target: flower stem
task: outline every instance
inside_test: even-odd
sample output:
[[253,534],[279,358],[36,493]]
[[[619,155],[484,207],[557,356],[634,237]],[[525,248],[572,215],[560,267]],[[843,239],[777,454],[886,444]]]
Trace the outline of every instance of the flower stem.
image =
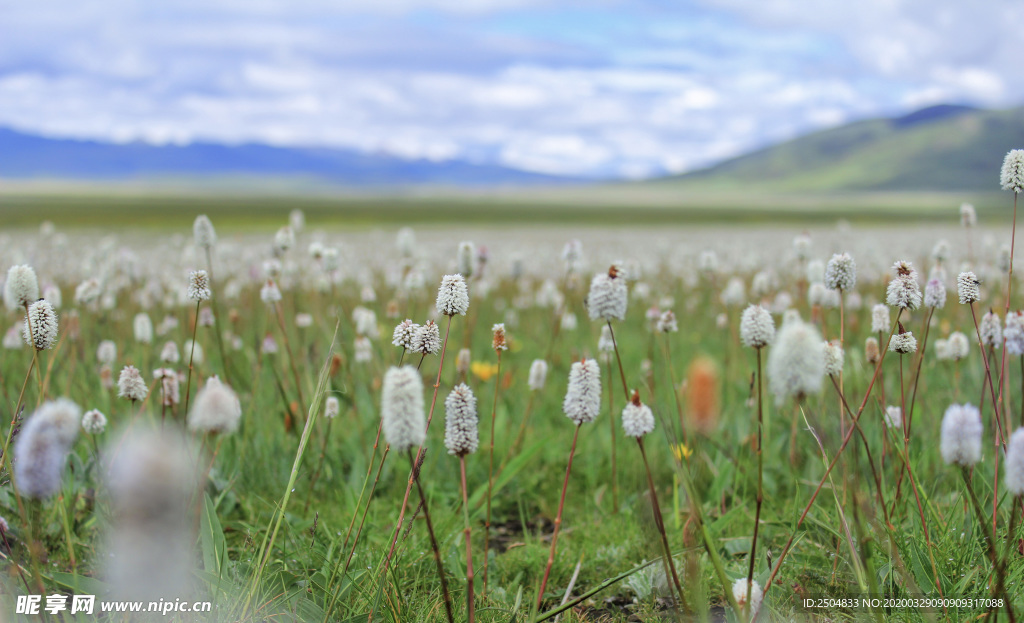
[[[798,530],[802,525],[833,468],[842,454],[851,438],[870,397],[873,386],[879,375],[893,335],[898,325],[903,309],[900,308],[894,321],[885,345],[881,351],[879,360],[858,411],[853,417],[854,424],[847,431],[842,443],[799,518],[779,558],[776,562],[771,574],[763,590],[764,595],[770,589],[779,570],[789,552]],[[756,618],[756,612],[752,614]]]
[[649,465],[642,438],[638,437],[637,441],[643,461],[647,477],[651,498],[652,508],[656,526],[660,534],[664,553],[664,561],[668,569],[675,588],[678,593],[680,601],[684,609],[688,609],[684,592],[675,567],[670,545],[667,538],[661,511],[652,474]]
[[197,301],[196,310],[196,316],[193,328],[193,332],[190,350],[190,353],[186,389],[186,396],[184,408],[184,412],[187,418],[190,397],[190,391],[191,379],[193,368],[193,360],[195,348],[196,331],[198,326],[198,317],[201,301]]
[[579,432],[581,424],[577,424],[575,429],[560,500],[558,510],[554,524],[550,551],[543,578],[537,597],[537,609],[540,610],[542,606],[546,587],[554,560],[559,532],[562,521],[565,500],[571,469],[573,457],[575,453]]
[[489,534],[491,523],[491,506],[494,475],[494,430],[496,418],[496,409],[501,382],[500,376],[502,357],[502,350],[497,350],[497,370],[495,378],[495,390],[492,408],[489,453],[488,484],[486,504],[486,514],[484,538],[484,555],[482,596],[486,596],[488,580]]
[[431,544],[444,599],[447,616],[449,623],[454,623],[451,599],[449,592],[439,549],[429,512],[428,503],[419,475],[419,465],[414,458],[410,447],[407,453],[414,479],[418,490]]
[[[397,543],[408,504],[408,500],[414,481],[414,475],[411,471],[398,518],[395,527],[390,546],[381,573],[381,577],[385,577]],[[453,316],[449,316],[445,336],[442,347],[437,376],[434,388],[433,397],[426,424],[427,432],[429,430],[437,399],[441,376],[445,359],[447,343],[449,338],[451,325]],[[422,460],[425,446],[421,445],[417,452],[415,465],[419,465]],[[372,621],[376,609],[372,607],[368,621]]]
[[467,609],[468,623],[475,623],[474,575],[471,546],[471,528],[468,510],[468,498],[465,459],[465,455],[459,455],[460,462],[461,484],[463,503],[464,529],[466,548],[467,572],[466,570],[467,593]]

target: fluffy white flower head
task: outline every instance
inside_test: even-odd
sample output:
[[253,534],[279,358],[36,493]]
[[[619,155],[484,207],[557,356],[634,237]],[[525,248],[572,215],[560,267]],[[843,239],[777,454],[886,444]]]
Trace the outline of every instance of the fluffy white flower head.
[[[747,603],[748,583],[746,578],[739,578],[734,581],[732,588],[733,596],[740,608],[747,608]],[[759,610],[763,597],[763,591],[757,581],[752,581],[749,586],[750,598],[749,611],[752,613]]]
[[847,253],[834,254],[827,264],[825,272],[825,284],[829,289],[838,290],[849,292],[854,289],[856,282],[856,264],[853,258]]
[[945,463],[968,467],[975,465],[981,460],[983,427],[979,409],[969,404],[961,405],[953,404],[946,410],[941,427],[941,453]]
[[587,299],[587,306],[589,315],[592,320],[599,320],[624,319],[628,300],[628,295],[625,276],[618,266],[614,265],[605,273],[599,273],[593,277]]
[[771,343],[775,336],[774,320],[768,310],[759,305],[751,304],[743,311],[740,322],[740,336],[742,343],[746,346],[754,348],[761,348]]
[[528,386],[534,391],[543,389],[545,383],[548,370],[548,365],[546,361],[542,359],[535,359],[532,363],[529,371],[528,380]]
[[39,286],[35,272],[31,266],[25,265],[15,265],[9,269],[4,286],[4,301],[7,307],[12,310],[23,309],[39,298]]
[[392,344],[395,346],[404,348],[408,350],[413,350],[413,339],[420,325],[413,323],[411,319],[406,319],[397,325],[394,330]]
[[786,321],[779,331],[769,353],[767,367],[769,386],[778,403],[791,396],[799,399],[807,395],[817,393],[821,389],[825,367],[824,343],[819,332],[813,325],[807,324],[797,317]]
[[188,417],[188,428],[193,431],[226,434],[235,432],[238,428],[241,416],[241,408],[239,399],[235,392],[214,375],[208,379],[206,383],[196,396]]
[[926,307],[943,308],[946,300],[946,288],[939,279],[933,278],[926,283],[924,295],[924,304]]
[[56,341],[58,333],[58,321],[56,313],[50,303],[44,300],[40,299],[29,306],[26,316],[26,321],[23,326],[23,336],[27,344],[38,350],[46,350],[52,348]]
[[401,453],[413,447],[421,446],[426,438],[426,422],[424,414],[423,393],[423,383],[419,373],[413,366],[407,365],[401,367],[392,367],[385,373],[382,388],[381,408],[382,426],[386,441],[394,451]]
[[210,287],[208,274],[206,270],[198,270],[190,272],[187,296],[194,301],[200,301],[209,300],[212,295]]
[[68,453],[78,433],[81,411],[76,404],[65,398],[43,403],[25,423],[17,438],[14,448],[14,466],[15,482],[21,494],[38,499],[49,498],[59,491]]
[[636,438],[640,438],[653,431],[655,426],[655,421],[651,408],[640,401],[639,394],[635,389],[632,394],[631,400],[625,407],[622,412],[622,424],[624,432],[628,436]]
[[1002,344],[1002,328],[1000,320],[994,311],[991,310],[982,316],[978,328],[983,346],[990,348],[999,348]]
[[1000,182],[1002,190],[1010,190],[1016,193],[1021,193],[1024,189],[1024,150],[1019,149],[1015,149],[1008,152],[1005,157],[1001,168],[1000,177]]
[[844,352],[838,340],[833,340],[823,342],[824,354],[825,368],[825,374],[829,376],[838,376],[842,373],[844,362]]
[[468,288],[462,274],[444,275],[437,295],[436,306],[438,313],[448,316],[465,315],[468,309],[469,303]]
[[100,411],[94,409],[87,412],[83,415],[81,424],[83,429],[88,433],[94,435],[103,433],[106,427],[107,419]]
[[118,396],[133,401],[141,401],[145,399],[148,394],[148,387],[139,370],[133,366],[128,365],[121,370],[118,381]]
[[478,427],[477,400],[469,385],[462,383],[455,387],[445,400],[446,417],[445,422],[445,437],[444,442],[449,454],[461,456],[475,452],[478,447]]
[[204,214],[196,217],[193,226],[194,241],[196,246],[203,249],[210,249],[216,242],[216,235],[214,227],[208,217]]
[[879,303],[872,306],[871,325],[871,331],[874,333],[881,333],[885,334],[889,332],[891,328],[891,322],[889,310],[887,306]]
[[909,261],[897,261],[894,265],[896,276],[888,283],[886,301],[888,306],[911,310],[917,309],[923,300],[917,280],[917,273]]
[[976,302],[980,299],[979,284],[980,282],[975,274],[970,271],[966,271],[959,274],[957,280],[957,285],[959,300],[960,304],[968,304]]
[[1007,490],[1015,496],[1019,496],[1024,495],[1024,428],[1018,428],[1010,437],[1006,452],[1005,469],[1006,476],[1005,483]]
[[409,351],[426,355],[429,354],[433,355],[438,353],[442,345],[438,326],[433,320],[427,320],[425,324],[417,327],[412,337]]
[[889,351],[903,355],[911,354],[917,351],[917,340],[910,331],[905,331],[894,334],[890,341]]
[[601,377],[599,363],[594,359],[584,359],[572,364],[570,371],[567,391],[563,403],[563,410],[566,416],[573,420],[577,425],[593,421],[600,412],[601,398]]

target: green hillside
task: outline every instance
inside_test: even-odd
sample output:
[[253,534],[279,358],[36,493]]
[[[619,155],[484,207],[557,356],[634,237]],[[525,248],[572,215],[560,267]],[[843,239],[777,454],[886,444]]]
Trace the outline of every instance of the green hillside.
[[1011,149],[1024,147],[1024,108],[990,111],[950,106],[937,106],[901,118],[867,120],[811,134],[728,161],[704,170],[664,179],[663,183],[677,184],[695,190],[840,191],[997,191],[999,170],[1005,153]]

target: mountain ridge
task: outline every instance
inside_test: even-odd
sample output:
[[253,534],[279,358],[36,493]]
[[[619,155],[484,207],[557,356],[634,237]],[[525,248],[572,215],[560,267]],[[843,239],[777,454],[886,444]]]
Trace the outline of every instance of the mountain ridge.
[[486,186],[563,184],[578,180],[489,164],[479,164],[456,160],[435,161],[422,159],[406,159],[385,154],[360,152],[355,150],[312,147],[281,147],[257,143],[230,145],[207,142],[196,142],[183,145],[156,145],[139,141],[116,143],[94,140],[51,138],[0,127],[0,179],[51,179],[105,181],[125,181],[193,178],[198,180],[217,178],[302,178],[355,187],[426,185]]
[[672,183],[688,189],[804,192],[813,191],[970,191],[998,190],[999,168],[1007,151],[1024,146],[1024,107],[999,110],[987,110],[955,105],[938,105],[897,117],[869,119],[811,133],[748,153],[701,170],[659,179],[657,183]]

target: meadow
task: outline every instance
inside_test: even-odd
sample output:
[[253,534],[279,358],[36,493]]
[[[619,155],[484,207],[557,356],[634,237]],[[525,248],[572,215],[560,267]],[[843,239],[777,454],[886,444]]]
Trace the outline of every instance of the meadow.
[[[656,202],[631,216],[611,199],[601,213],[508,203],[478,221],[445,214],[443,201],[412,201],[387,212],[368,202],[306,204],[164,201],[8,197],[2,208],[17,216],[0,236],[7,308],[0,359],[4,444],[0,535],[2,620],[86,620],[80,615],[14,615],[18,595],[90,594],[124,599],[209,600],[212,613],[155,616],[162,621],[569,621],[1012,620],[1024,608],[1024,535],[1019,528],[1024,457],[1009,437],[1024,421],[1024,339],[1015,313],[1024,287],[1009,261],[1015,193],[1005,193],[974,217],[944,197],[919,204],[816,212],[798,206],[771,225],[703,223],[701,207],[677,215]],[[446,446],[446,419],[467,436],[474,427],[445,403],[462,382],[474,393],[479,440],[453,455]],[[391,438],[382,410],[397,418],[431,414],[415,479],[409,465],[421,449],[416,435]],[[459,274],[468,290],[468,308],[438,309],[445,276]],[[437,324],[437,345],[405,340],[394,328],[404,321]],[[981,284],[969,305],[959,303],[963,272]],[[597,362],[600,388],[581,366],[570,390],[570,373],[579,362]],[[38,292],[18,298],[26,280],[22,266],[32,267]],[[57,330],[49,337],[47,310],[34,306],[40,296],[52,306]],[[942,432],[951,407],[968,423]],[[983,431],[975,430],[965,403],[979,408]],[[733,217],[751,216],[763,207],[734,205]],[[33,334],[23,335],[27,306]]]

